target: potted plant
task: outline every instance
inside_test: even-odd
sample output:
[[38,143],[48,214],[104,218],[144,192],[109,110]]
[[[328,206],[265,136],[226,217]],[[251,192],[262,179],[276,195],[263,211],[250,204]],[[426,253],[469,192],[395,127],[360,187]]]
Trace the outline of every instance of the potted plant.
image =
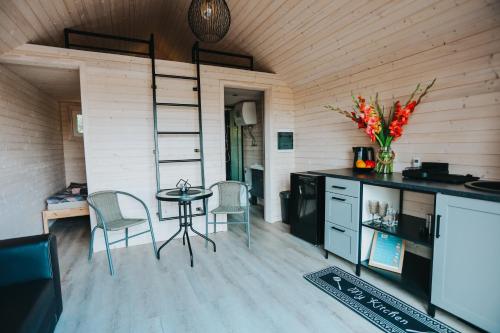
[[426,94],[435,83],[436,78],[422,90],[419,83],[404,105],[398,100],[390,107],[388,113],[385,112],[385,108],[380,106],[377,92],[375,99],[368,102],[361,96],[356,97],[352,96],[354,103],[354,107],[352,112],[345,111],[335,106],[330,105],[324,106],[351,119],[357,124],[359,129],[363,129],[370,138],[372,142],[376,142],[379,146],[379,150],[376,157],[377,161],[375,171],[382,174],[388,174],[393,172],[393,163],[395,154],[391,147],[392,142],[396,141],[403,133],[403,128],[408,122],[410,116]]

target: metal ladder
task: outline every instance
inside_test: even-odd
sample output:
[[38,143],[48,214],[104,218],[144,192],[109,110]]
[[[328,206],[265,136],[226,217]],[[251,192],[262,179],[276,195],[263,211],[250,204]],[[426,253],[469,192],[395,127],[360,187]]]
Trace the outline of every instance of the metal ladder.
[[[201,182],[201,186],[193,186],[200,188],[205,188],[204,158],[203,139],[202,114],[201,101],[200,66],[198,43],[193,48],[193,52],[196,68],[196,76],[186,76],[163,74],[156,73],[155,60],[155,48],[154,35],[151,33],[149,49],[152,67],[152,88],[154,128],[154,148],[157,192],[161,190],[161,165],[175,163],[200,163]],[[162,131],[158,129],[158,112],[168,112],[157,109],[165,106],[180,108],[197,108],[198,114],[198,131]],[[186,136],[188,135],[198,135],[199,139],[199,158],[183,159],[160,159],[159,148],[159,136]],[[158,102],[157,97],[157,79],[184,80],[196,81],[196,86],[192,90],[197,92],[197,104],[175,103]],[[157,199],[158,213],[158,217],[160,221],[178,219],[177,215],[169,217],[163,216],[162,202]],[[203,212],[191,215],[194,216],[204,216],[206,211],[205,200],[203,203]]]
[[[234,53],[224,52],[200,48],[198,42],[193,45],[192,52],[192,61],[196,66],[196,76],[186,76],[162,74],[157,74],[155,66],[155,45],[154,36],[152,33],[149,39],[143,39],[99,33],[80,31],[72,29],[64,29],[64,35],[65,47],[68,48],[107,53],[122,54],[131,56],[150,57],[152,65],[152,81],[153,103],[154,127],[154,148],[156,176],[156,185],[157,191],[163,190],[161,189],[160,165],[170,163],[200,163],[201,185],[193,188],[205,187],[204,160],[202,121],[201,96],[200,71],[200,64],[228,67],[250,70],[254,69],[254,61],[252,56],[238,54]],[[158,131],[158,107],[164,106],[183,108],[198,108],[198,131]],[[159,147],[158,140],[159,136],[186,136],[189,135],[199,135],[199,158],[160,160],[159,155]],[[196,81],[196,86],[192,89],[197,92],[197,104],[175,103],[157,102],[157,79],[188,80]],[[224,58],[240,59],[240,61],[248,61],[248,64],[233,64],[222,61],[206,60],[200,59],[200,53],[216,55]],[[135,49],[130,50],[120,44],[118,47],[109,46],[106,42],[104,47],[101,46],[103,40],[119,42],[123,44],[131,44],[138,47],[148,45],[148,50],[143,52]],[[94,38],[101,40],[96,46],[81,42],[83,41],[72,42],[70,36],[75,35],[91,39]],[[158,216],[160,221],[169,220],[178,218],[178,216],[164,217],[160,200],[158,202]],[[205,201],[201,213],[194,214],[191,216],[204,216],[206,211]]]

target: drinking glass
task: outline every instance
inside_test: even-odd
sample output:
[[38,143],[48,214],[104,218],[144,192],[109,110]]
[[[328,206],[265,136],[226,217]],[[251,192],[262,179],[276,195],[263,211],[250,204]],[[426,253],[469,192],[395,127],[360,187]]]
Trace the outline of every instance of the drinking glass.
[[381,201],[383,202],[379,202],[378,209],[378,214],[380,218],[379,222],[379,226],[384,221],[384,217],[387,215],[388,205],[388,204],[389,203]]
[[372,221],[373,223],[375,219],[374,215],[378,213],[379,207],[379,202],[375,200],[369,200],[368,203],[369,213],[370,213],[372,217]]
[[387,226],[389,227],[393,227],[395,226],[396,212],[396,211],[392,206],[388,208],[387,213]]

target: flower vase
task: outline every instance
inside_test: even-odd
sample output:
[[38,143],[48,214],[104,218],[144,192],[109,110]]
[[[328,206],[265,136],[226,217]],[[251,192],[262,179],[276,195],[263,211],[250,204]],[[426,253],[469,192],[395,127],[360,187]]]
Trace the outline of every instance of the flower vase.
[[393,150],[392,150],[390,146],[386,146],[388,147],[380,147],[380,148],[377,154],[377,163],[375,169],[376,172],[380,174],[391,174],[393,171],[393,163],[395,158],[395,154]]

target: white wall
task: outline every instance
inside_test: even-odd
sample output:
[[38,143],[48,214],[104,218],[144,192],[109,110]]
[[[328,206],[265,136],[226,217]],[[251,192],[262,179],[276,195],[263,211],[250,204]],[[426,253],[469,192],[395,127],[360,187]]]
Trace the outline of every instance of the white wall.
[[[434,29],[415,30],[407,39],[425,39],[415,44],[419,49],[399,59],[394,53],[379,57],[376,64],[369,64],[366,58],[339,59],[332,67],[346,68],[341,75],[322,76],[322,82],[308,88],[294,90],[297,111],[295,117],[297,136],[297,168],[302,169],[319,169],[350,166],[352,162],[352,146],[370,145],[369,138],[350,120],[323,107],[327,104],[332,104],[350,111],[352,107],[351,93],[356,95],[361,94],[367,98],[379,92],[384,105],[389,106],[393,99],[406,100],[418,82],[427,83],[437,77],[436,84],[416,109],[404,131],[404,135],[392,145],[396,153],[395,169],[399,170],[410,165],[411,157],[419,157],[424,161],[445,162],[450,163],[450,171],[463,174],[470,173],[480,177],[500,179],[500,113],[500,81],[499,77],[500,59],[500,30],[492,10],[484,9],[484,18],[479,21],[484,27],[477,31],[479,25],[458,23],[464,31],[458,31],[452,26],[438,24]],[[433,33],[440,28],[448,32],[433,39],[424,37]],[[405,48],[404,52],[411,52],[414,48]]]
[[[164,240],[174,233],[178,226],[177,221],[158,222],[156,217],[155,182],[153,146],[153,123],[150,61],[147,59],[31,45],[26,45],[0,57],[4,61],[80,68],[82,96],[82,111],[84,118],[84,134],[87,180],[90,192],[107,189],[123,190],[135,194],[144,200],[152,213],[157,240]],[[206,184],[225,179],[224,129],[224,85],[247,88],[258,88],[266,91],[266,111],[268,115],[266,122],[270,135],[268,152],[272,167],[267,169],[269,180],[269,202],[266,206],[266,220],[275,221],[280,220],[279,191],[288,188],[289,174],[294,168],[294,153],[278,153],[276,147],[276,128],[294,128],[293,99],[290,90],[277,75],[202,65],[202,98]],[[188,130],[196,128],[196,109],[164,109],[159,114],[160,130]],[[192,89],[194,83],[183,80],[168,81],[164,79],[158,85],[159,101],[194,102],[196,96]],[[160,140],[161,158],[187,158],[198,155],[192,151],[199,146],[194,138],[178,138]],[[173,187],[180,177],[188,177],[193,184],[198,182],[196,165],[162,165],[162,187]],[[156,72],[181,75],[195,75],[195,65],[159,60]],[[126,213],[133,215],[140,214],[140,207],[125,203],[123,207]],[[101,233],[97,233],[95,250],[103,250],[103,243]],[[149,242],[149,236],[133,239],[132,244]],[[204,220],[199,218],[194,222],[199,230],[204,230]],[[176,149],[165,150],[166,144]],[[112,239],[124,236],[112,235]]]
[[72,182],[82,183],[86,182],[85,158],[84,153],[84,149],[83,136],[78,136],[74,135],[73,124],[73,112],[81,112],[81,104],[73,102],[61,102],[60,104],[62,133],[63,140],[65,173],[66,185],[68,185]]
[[[358,57],[347,54],[338,58],[331,64],[331,70],[342,69],[336,74],[325,74],[306,87],[294,87],[296,136],[296,166],[298,170],[325,169],[351,167],[353,155],[351,146],[370,146],[369,138],[350,120],[336,113],[325,109],[325,105],[332,104],[350,111],[352,107],[351,93],[369,98],[379,92],[384,105],[389,106],[396,98],[405,102],[418,82],[427,83],[437,77],[436,84],[416,109],[404,131],[403,136],[392,145],[396,155],[395,170],[399,171],[409,166],[412,157],[420,157],[422,161],[443,162],[450,163],[450,172],[465,174],[470,173],[481,178],[500,179],[500,81],[499,77],[500,59],[500,32],[494,10],[479,2],[468,2],[467,5],[482,8],[465,10],[457,6],[442,14],[461,18],[458,14],[482,15],[479,21],[476,16],[468,25],[461,19],[443,25],[439,15],[433,16],[434,26],[423,25],[412,29],[405,39],[413,45],[403,48],[393,34],[375,45],[380,48],[380,54],[368,50]],[[408,192],[405,196],[404,207],[406,213],[422,217],[433,212],[433,196]],[[332,43],[332,53],[339,51]]]
[[0,64],[0,220],[0,239],[18,237],[43,233],[41,213],[45,208],[45,199],[65,186],[63,150],[61,131],[61,120],[57,102],[26,81],[4,67]]

